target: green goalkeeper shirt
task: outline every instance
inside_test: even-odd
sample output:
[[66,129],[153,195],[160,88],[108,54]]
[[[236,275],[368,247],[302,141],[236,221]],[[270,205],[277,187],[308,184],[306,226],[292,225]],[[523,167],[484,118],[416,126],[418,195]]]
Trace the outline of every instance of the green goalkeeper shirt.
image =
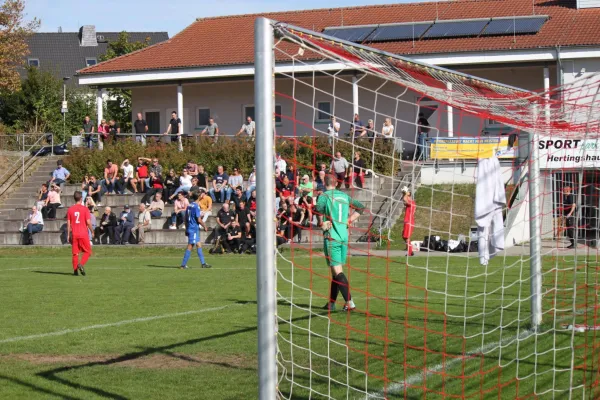
[[332,222],[332,226],[328,233],[328,237],[337,242],[348,243],[348,220],[351,208],[360,213],[365,209],[364,205],[358,201],[353,199],[345,193],[335,189],[333,190],[328,190],[319,196],[316,206],[316,211],[322,216],[324,221],[328,220]]

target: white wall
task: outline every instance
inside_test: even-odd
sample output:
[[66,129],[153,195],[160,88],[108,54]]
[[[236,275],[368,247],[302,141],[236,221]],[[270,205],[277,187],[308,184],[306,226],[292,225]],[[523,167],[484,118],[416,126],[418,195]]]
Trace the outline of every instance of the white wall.
[[[447,163],[441,164],[437,172],[434,165],[430,164],[423,165],[421,171],[421,183],[426,185],[443,184],[476,184],[477,166],[473,164],[467,164],[463,170],[462,163],[458,162],[451,164]],[[512,166],[501,166],[502,181],[507,182],[512,179],[512,181],[518,180],[518,172],[516,172]]]

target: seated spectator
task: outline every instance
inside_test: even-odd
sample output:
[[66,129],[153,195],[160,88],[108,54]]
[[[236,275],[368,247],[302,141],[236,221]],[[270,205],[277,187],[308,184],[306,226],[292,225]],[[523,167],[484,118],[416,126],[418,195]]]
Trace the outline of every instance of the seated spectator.
[[244,236],[243,235],[242,243],[240,249],[240,253],[252,254],[256,252],[256,244],[255,231],[253,228],[251,231]]
[[24,227],[20,230],[24,235],[24,244],[29,245],[33,245],[33,235],[42,231],[44,226],[44,222],[42,214],[38,209],[37,206],[33,206],[28,216],[24,221]]
[[69,178],[70,177],[70,173],[67,169],[62,166],[63,163],[62,160],[58,160],[57,163],[57,168],[53,171],[52,176],[52,177],[49,181],[49,186],[52,186],[52,184],[61,185],[65,183]]
[[217,223],[218,225],[216,231],[216,237],[224,237],[227,233],[228,228],[235,219],[235,215],[229,208],[229,203],[223,203],[222,207],[219,211],[217,215]]
[[44,183],[41,186],[40,190],[38,191],[37,204],[36,202],[37,208],[38,210],[42,210],[42,208],[46,205],[46,201],[48,196],[49,191],[48,190],[48,184]]
[[92,198],[96,204],[97,206],[101,206],[101,201],[102,189],[100,184],[97,180],[95,176],[91,175],[89,178],[89,184],[87,190],[86,188],[87,194],[87,196]]
[[298,188],[299,188],[299,195],[302,196],[307,196],[305,195],[312,196],[313,194],[313,182],[311,182],[309,177],[306,173],[300,181]]
[[83,204],[85,204],[86,199],[88,195],[87,192],[87,190],[89,186],[89,176],[87,175],[86,174],[82,180],[81,185],[82,200],[81,198],[82,205]]
[[276,208],[280,207],[280,204],[284,202],[290,203],[290,199],[292,203],[294,199],[294,188],[293,184],[289,180],[286,174],[283,178],[283,180],[278,180],[279,185],[277,188],[277,192],[279,195],[279,197],[276,197],[276,205],[275,203]]
[[130,163],[128,159],[125,159],[121,165],[122,175],[119,181],[119,193],[125,194],[130,185],[134,192],[137,193],[137,184],[136,186],[137,181],[134,176],[134,168]]
[[197,177],[199,173],[199,169],[198,165],[191,160],[188,160],[186,167],[186,170],[187,168],[189,174],[192,178]]
[[100,222],[95,230],[95,235],[98,239],[98,243],[102,245],[103,239],[102,241],[103,236],[106,240],[106,244],[115,244],[115,228],[117,225],[117,219],[116,215],[112,212],[111,207],[105,207],[104,213],[101,215]]
[[174,169],[170,169],[164,183],[165,191],[164,199],[169,202],[171,202],[171,198],[175,193],[175,192],[180,185],[180,178],[176,174]]
[[318,175],[314,182],[314,188],[315,188],[313,193],[315,198],[317,197],[321,194],[326,190],[325,185],[325,179],[326,173],[324,170],[320,170],[322,171],[319,171]]
[[230,224],[226,231],[226,234],[222,242],[226,253],[239,253],[242,237],[242,232],[239,225],[235,219],[233,219]]
[[118,181],[118,169],[117,165],[113,164],[111,160],[109,159],[106,166],[104,170],[104,178],[101,182],[102,194],[111,194],[117,191]]
[[45,220],[56,219],[56,211],[61,205],[61,200],[60,195],[61,191],[58,185],[54,184],[49,192],[46,200],[46,204],[42,210],[43,219]]
[[161,177],[156,176],[154,172],[150,172],[150,176],[149,181],[150,185],[147,191],[143,197],[142,202],[147,205],[149,205],[152,199],[156,193],[162,192],[164,188]]
[[330,172],[335,175],[338,181],[338,188],[344,183],[346,188],[349,188],[349,176],[347,173],[350,166],[346,159],[342,156],[340,152],[338,151],[333,159],[331,163]]
[[381,135],[386,139],[392,139],[394,136],[394,126],[392,125],[391,118],[386,118],[382,128]]
[[171,224],[168,229],[177,229],[177,226],[185,221],[185,213],[189,204],[188,200],[183,192],[177,192],[177,200],[174,201],[174,211],[171,215]]
[[224,172],[224,168],[221,164],[217,168],[217,173],[213,177],[212,183],[212,187],[209,191],[211,197],[213,201],[217,203],[216,194],[219,194],[220,198],[220,203],[230,202],[231,193],[231,189],[228,185],[229,178],[228,174]]
[[241,187],[243,183],[243,177],[240,172],[238,168],[237,167],[233,169],[233,174],[229,176],[228,183],[229,187],[233,190],[239,186]]
[[256,188],[256,165],[254,165],[253,170],[249,175],[246,187],[246,199],[249,200],[251,196],[252,190],[253,192]]
[[251,195],[248,201],[248,207],[253,218],[257,217],[256,216],[257,204],[256,190],[251,191]]
[[242,189],[242,185],[236,187],[235,192],[232,197],[232,201],[234,202],[236,211],[239,207],[240,202],[245,201],[245,195]]
[[331,116],[331,122],[328,127],[327,130],[329,137],[328,141],[330,145],[332,144],[335,139],[339,137],[339,132],[341,127],[339,121],[338,123],[335,116]]
[[198,179],[197,177],[193,177],[192,180],[192,185],[189,191],[189,194],[194,194],[198,195],[198,194],[201,189],[198,184]]
[[143,193],[147,190],[146,180],[150,177],[149,173],[149,169],[147,164],[144,158],[138,156],[138,165],[136,168],[136,184],[139,184],[139,192]]
[[292,164],[288,164],[285,174],[288,178],[288,179],[294,190],[293,189],[294,194],[299,182],[297,172],[294,165]]
[[277,153],[276,155],[275,168],[276,172],[278,170],[280,174],[285,174],[285,173],[287,169],[287,162],[282,157],[280,153]]
[[324,171],[326,175],[327,171],[327,165],[324,163],[320,163],[312,173],[313,177],[314,182],[315,181],[319,175],[320,171]]
[[219,128],[212,117],[211,117],[208,124],[200,134],[203,135],[207,135],[216,143],[218,139],[219,133]]
[[212,198],[207,194],[205,190],[201,189],[199,192],[199,204],[202,216],[202,220],[205,224],[210,215],[212,215]]
[[150,204],[148,210],[149,211],[152,218],[161,218],[164,210],[164,203],[162,199],[162,192],[158,191],[160,192],[156,192],[154,199]]
[[306,227],[310,227],[311,224],[313,220],[313,210],[314,204],[312,196],[307,195],[300,198],[298,202],[298,207],[304,208],[305,212],[305,218],[303,222],[302,226]]
[[203,165],[198,165],[198,176],[197,174],[199,188],[208,191],[208,187],[209,183],[208,175],[205,171]]
[[169,200],[174,200],[177,195],[181,192],[189,192],[192,186],[192,178],[189,174],[187,170],[187,169],[183,168],[182,175],[179,179],[180,185],[169,198]]
[[250,211],[246,206],[246,201],[242,200],[236,208],[236,219],[241,228],[245,233],[245,234],[249,234],[251,227],[252,214],[251,216]]
[[133,234],[136,238],[138,244],[145,244],[145,232],[151,230],[151,216],[150,212],[146,208],[145,203],[140,203],[139,206],[138,220],[136,225],[131,230]]
[[365,177],[365,161],[361,158],[361,154],[358,150],[354,155],[354,160],[352,164],[353,172],[352,176],[354,182],[354,186],[361,189],[364,187]]
[[118,245],[120,244],[127,245],[129,244],[129,240],[131,233],[131,231],[134,226],[134,216],[130,209],[129,205],[125,205],[123,210],[120,214],[118,221],[118,224],[115,229],[115,244]]

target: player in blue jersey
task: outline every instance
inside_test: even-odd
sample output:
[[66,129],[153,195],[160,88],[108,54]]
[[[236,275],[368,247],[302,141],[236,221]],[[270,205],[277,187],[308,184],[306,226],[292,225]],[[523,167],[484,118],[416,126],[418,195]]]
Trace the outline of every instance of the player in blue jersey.
[[191,255],[191,252],[195,244],[197,247],[197,253],[203,268],[209,268],[212,266],[205,262],[204,256],[202,251],[200,233],[200,226],[207,232],[207,228],[205,224],[202,220],[202,214],[198,202],[199,197],[197,193],[191,193],[190,198],[191,202],[186,211],[185,221],[186,229],[186,235],[188,238],[188,244],[180,269],[188,269],[187,263]]

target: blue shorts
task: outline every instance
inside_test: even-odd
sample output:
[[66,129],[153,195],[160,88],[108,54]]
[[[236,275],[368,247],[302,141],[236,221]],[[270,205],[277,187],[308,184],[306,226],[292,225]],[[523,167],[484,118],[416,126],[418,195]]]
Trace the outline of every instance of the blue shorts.
[[188,240],[188,244],[192,245],[196,245],[196,244],[201,242],[200,233],[200,231],[199,230],[195,230],[193,231],[187,231]]

